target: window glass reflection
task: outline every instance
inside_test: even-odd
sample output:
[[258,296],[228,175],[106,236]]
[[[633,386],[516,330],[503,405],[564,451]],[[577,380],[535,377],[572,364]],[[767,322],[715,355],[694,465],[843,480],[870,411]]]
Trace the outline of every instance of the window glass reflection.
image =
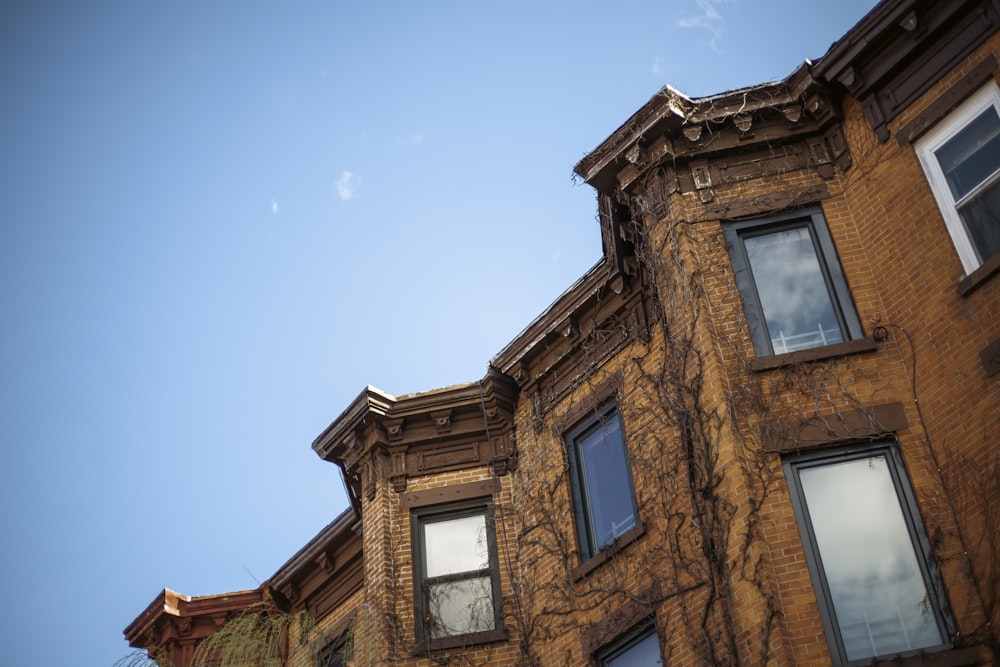
[[647,635],[640,640],[623,651],[615,655],[601,664],[607,667],[648,667],[662,664],[658,639],[656,633],[654,632]]
[[849,661],[940,645],[943,641],[885,455],[879,454],[862,459],[799,469],[799,477],[842,640]]
[[636,522],[635,511],[620,422],[616,413],[604,419],[598,427],[578,440],[578,446],[583,464],[584,488],[590,507],[590,520],[595,547],[600,548],[634,526]]
[[760,304],[775,354],[842,342],[844,338],[831,295],[809,229],[804,226],[744,238],[744,245],[758,294]]
[[989,179],[1000,167],[1000,118],[995,108],[989,107],[936,152],[936,156],[940,164],[954,199],[958,201],[968,194],[981,183]]
[[489,568],[489,554],[486,536],[486,517],[480,514],[471,516],[426,523],[424,527],[426,550],[426,576],[432,577],[479,570]]
[[995,182],[967,203],[960,207],[958,211],[968,233],[973,247],[982,262],[1000,252],[1000,177]]
[[958,212],[980,261],[984,261],[1000,251],[1000,169],[1000,117],[995,107],[990,106],[938,150],[935,154],[957,207]]
[[491,577],[477,577],[471,579],[430,585],[428,593],[429,609],[432,619],[429,625],[432,638],[436,638],[489,630],[495,628]]

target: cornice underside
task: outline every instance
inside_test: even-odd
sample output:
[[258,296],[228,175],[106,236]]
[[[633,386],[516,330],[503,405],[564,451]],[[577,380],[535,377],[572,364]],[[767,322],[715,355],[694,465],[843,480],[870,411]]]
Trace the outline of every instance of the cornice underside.
[[562,314],[562,320],[550,322],[546,334],[538,339],[504,370],[517,382],[531,406],[533,426],[538,432],[543,429],[545,416],[565,397],[589,378],[620,350],[633,341],[648,341],[649,330],[640,277],[636,272],[626,282],[621,275],[617,275],[572,312]]
[[451,470],[490,465],[495,474],[502,475],[511,469],[516,458],[513,434],[513,413],[519,389],[511,380],[495,369],[491,369],[481,382],[402,397],[394,400],[385,411],[352,414],[353,423],[332,425],[326,432],[339,434],[339,440],[318,439],[313,447],[324,459],[339,464],[354,498],[374,498],[376,479],[385,477],[397,493],[405,491],[410,478]]

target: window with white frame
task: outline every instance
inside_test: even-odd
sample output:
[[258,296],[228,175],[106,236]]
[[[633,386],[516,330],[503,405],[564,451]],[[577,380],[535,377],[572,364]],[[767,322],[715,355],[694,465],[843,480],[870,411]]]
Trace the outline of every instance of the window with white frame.
[[461,637],[463,643],[492,640],[494,632],[502,629],[500,584],[492,504],[481,502],[416,509],[411,516],[414,551],[414,574],[417,602],[417,639],[430,641]]
[[575,427],[566,436],[581,558],[587,560],[624,533],[638,525],[638,514],[632,478],[624,440],[621,419],[617,403],[611,402],[602,406],[588,419]]
[[601,652],[597,657],[598,665],[602,667],[649,667],[663,664],[658,637],[655,627],[644,627],[631,633]]
[[915,143],[916,150],[966,273],[970,273],[1000,251],[1000,89],[992,82],[968,99]]
[[761,357],[820,347],[862,338],[863,332],[825,220],[819,206],[765,218],[728,223],[723,228],[736,282],[743,304],[756,354]]
[[945,646],[948,637],[944,604],[928,546],[897,446],[891,441],[858,447],[845,447],[794,456],[784,461],[793,504],[833,658],[836,665],[865,664],[873,657],[905,654]]

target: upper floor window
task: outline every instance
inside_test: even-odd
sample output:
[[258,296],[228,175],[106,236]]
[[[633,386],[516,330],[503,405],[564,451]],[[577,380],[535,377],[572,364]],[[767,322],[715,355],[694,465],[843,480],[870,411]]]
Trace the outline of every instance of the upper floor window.
[[344,654],[344,650],[345,646],[343,641],[335,641],[323,649],[317,656],[316,667],[345,667]]
[[966,273],[970,273],[1000,251],[1000,90],[991,82],[963,103],[917,142],[915,147]]
[[884,442],[864,447],[849,447],[795,456],[784,461],[791,496],[828,639],[836,665],[853,664],[879,656],[888,656],[945,646],[947,635],[941,597],[931,563],[929,546],[895,443]]
[[[490,502],[415,509],[411,517],[414,549],[414,574],[417,604],[417,639],[432,641],[460,637],[460,644],[492,640],[497,630],[502,630],[500,585],[492,506]],[[436,643],[451,645],[447,641]]]
[[622,534],[638,525],[637,509],[631,473],[623,436],[621,419],[617,404],[613,402],[604,405],[589,419],[580,424],[567,434],[571,478],[581,558],[587,560]]
[[663,664],[658,638],[655,628],[648,627],[627,636],[599,654],[597,663],[601,667],[649,667]]
[[723,229],[756,354],[766,356],[839,343],[863,337],[863,333],[822,212],[817,207],[767,218],[726,224]]

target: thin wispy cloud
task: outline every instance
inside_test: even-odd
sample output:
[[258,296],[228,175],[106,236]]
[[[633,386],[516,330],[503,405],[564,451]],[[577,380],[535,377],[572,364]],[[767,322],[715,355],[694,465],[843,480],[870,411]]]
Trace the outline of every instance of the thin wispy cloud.
[[272,214],[277,215],[279,211],[279,205],[276,199],[272,198],[271,201],[271,210]]
[[416,132],[407,138],[407,143],[419,144],[423,143],[426,135],[422,132]]
[[347,201],[352,199],[357,196],[358,189],[361,183],[361,178],[355,174],[349,171],[344,171],[336,183],[336,187],[338,195],[342,200]]
[[734,0],[695,0],[700,13],[680,19],[677,23],[678,27],[687,29],[691,28],[708,31],[709,37],[708,46],[715,51],[720,52],[719,44],[724,34],[724,19],[719,10],[722,5],[733,4]]
[[652,67],[652,74],[655,78],[659,79],[663,76],[664,72],[663,61],[661,57],[657,56],[654,60]]

